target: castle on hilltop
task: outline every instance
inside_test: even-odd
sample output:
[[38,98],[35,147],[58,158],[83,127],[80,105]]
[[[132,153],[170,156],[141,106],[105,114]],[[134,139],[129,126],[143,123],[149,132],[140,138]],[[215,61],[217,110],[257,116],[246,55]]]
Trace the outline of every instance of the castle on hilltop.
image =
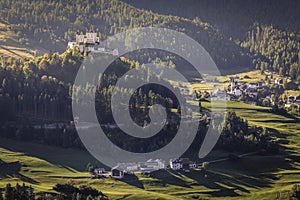
[[96,32],[95,34],[92,30],[91,32],[88,32],[85,34],[86,35],[77,33],[76,36],[76,40],[71,42],[68,42],[68,48],[72,49],[76,48],[78,49],[80,53],[84,54],[84,53],[88,54],[92,52],[95,53],[99,53],[108,54],[116,56],[118,56],[118,50],[116,49],[111,50],[103,47],[99,47],[100,42],[100,38]]

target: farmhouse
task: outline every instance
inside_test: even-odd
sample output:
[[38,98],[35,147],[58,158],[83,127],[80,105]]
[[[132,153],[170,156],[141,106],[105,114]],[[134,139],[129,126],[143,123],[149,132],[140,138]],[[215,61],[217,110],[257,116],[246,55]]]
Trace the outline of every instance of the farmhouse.
[[117,166],[111,169],[111,177],[117,179],[123,179],[124,177],[124,169],[122,167],[118,166]]
[[183,169],[182,168],[182,164],[180,160],[178,159],[171,159],[170,162],[170,167],[171,169],[176,171],[177,170]]
[[93,177],[97,177],[97,178],[101,177],[105,177],[106,173],[105,169],[103,168],[97,168],[95,169],[94,169],[93,173]]
[[138,164],[134,162],[130,163],[118,163],[117,166],[121,169],[122,169],[124,173],[133,173],[139,170],[138,168]]
[[196,168],[196,163],[189,160],[189,158],[182,158],[178,159],[171,159],[170,162],[170,167],[171,169],[176,171],[179,170],[184,170],[182,171],[189,172],[191,168],[192,169]]
[[141,162],[135,163],[136,162],[126,163],[119,163],[114,167],[111,170],[111,176],[112,178],[121,179],[123,178],[125,174],[131,174],[135,172],[150,173],[157,170],[164,169],[165,169],[165,163],[163,160],[159,159],[154,159],[156,160],[150,159],[145,162]]
[[250,82],[249,84],[249,88],[251,88],[256,89],[261,88],[266,86],[266,82],[262,80],[261,81],[255,82]]
[[195,169],[197,166],[196,162],[192,161],[189,161],[189,168],[191,169]]
[[165,161],[164,161],[160,159],[152,160],[154,159],[150,159],[145,162],[139,162],[138,165],[139,170],[143,172],[149,172],[149,173],[157,170],[164,169],[165,167]]

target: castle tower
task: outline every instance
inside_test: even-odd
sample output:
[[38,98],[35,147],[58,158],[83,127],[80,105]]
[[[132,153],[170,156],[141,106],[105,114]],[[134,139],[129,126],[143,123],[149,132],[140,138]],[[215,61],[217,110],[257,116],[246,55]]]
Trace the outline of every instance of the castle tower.
[[236,84],[234,78],[231,77],[230,80],[230,85],[231,93],[233,93],[236,86]]

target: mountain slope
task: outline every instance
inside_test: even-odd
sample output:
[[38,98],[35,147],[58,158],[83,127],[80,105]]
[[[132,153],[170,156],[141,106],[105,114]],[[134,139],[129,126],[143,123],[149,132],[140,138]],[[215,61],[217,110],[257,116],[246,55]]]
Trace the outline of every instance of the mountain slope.
[[200,19],[213,25],[226,34],[235,38],[246,37],[245,32],[256,22],[264,24],[271,24],[281,29],[286,29],[287,31],[300,32],[300,27],[299,19],[300,17],[300,2],[296,0],[289,0],[285,1],[277,0],[272,0],[272,2],[265,0],[202,0],[201,1],[195,0],[173,0],[171,4],[169,0],[155,0],[151,1],[143,0],[121,0],[140,9],[150,10],[154,12],[166,15],[173,15],[192,19],[199,17]]
[[155,0],[150,2],[145,0],[123,0],[141,9],[151,10],[153,12],[168,15],[175,15],[192,19],[200,19],[209,23],[228,38],[233,40],[245,50],[252,59],[252,61],[256,68],[262,71],[269,70],[274,71],[283,76],[288,76],[295,80],[300,80],[300,2],[296,0],[289,0],[285,1],[275,0],[270,3],[270,1],[247,0],[243,1],[235,0],[206,0],[202,1],[192,0],[175,0],[170,3],[166,0]]
[[[166,0],[150,2],[144,1],[124,0],[132,5],[116,0],[105,0],[61,1],[53,0],[46,2],[40,0],[25,2],[14,0],[0,2],[0,17],[8,21],[12,30],[12,34],[17,35],[17,42],[21,43],[25,41],[26,47],[32,50],[43,48],[49,51],[64,51],[68,41],[73,40],[77,31],[84,32],[91,29],[99,33],[102,41],[108,36],[131,28],[155,26],[168,28],[183,32],[190,36],[204,46],[222,71],[248,70],[255,67],[262,70],[269,70],[277,72],[284,76],[289,76],[296,80],[300,78],[300,60],[299,56],[300,26],[299,20],[300,6],[299,1],[291,0],[284,2],[276,0],[271,4],[267,1],[253,1],[247,0],[242,2],[237,0],[221,1],[199,1],[191,0],[187,1],[175,0],[171,3]],[[260,34],[256,32],[262,30]]]
[[33,50],[29,49],[25,44],[21,44],[24,42],[18,40],[16,34],[15,34],[10,30],[10,26],[6,23],[4,22],[0,22],[0,55],[4,56],[5,57],[12,57],[17,59],[28,58],[32,58],[34,54]]
[[60,1],[53,0],[45,2],[41,0],[27,2],[23,2],[16,0],[0,2],[0,16],[11,24],[12,30],[20,35],[20,39],[24,38],[35,42],[46,49],[54,51],[62,51],[66,48],[67,41],[74,39],[76,31],[84,32],[90,29],[100,33],[101,39],[105,39],[108,35],[112,35],[121,31],[137,27],[146,27],[150,26],[170,28],[176,30],[184,32],[196,40],[205,47],[214,59],[218,66],[225,69],[230,67],[234,68],[242,66],[251,66],[251,60],[246,56],[247,52],[244,50],[233,41],[224,36],[219,30],[200,20],[192,20],[180,17],[174,16],[161,15],[135,8],[125,3],[116,0],[110,1],[106,0]]

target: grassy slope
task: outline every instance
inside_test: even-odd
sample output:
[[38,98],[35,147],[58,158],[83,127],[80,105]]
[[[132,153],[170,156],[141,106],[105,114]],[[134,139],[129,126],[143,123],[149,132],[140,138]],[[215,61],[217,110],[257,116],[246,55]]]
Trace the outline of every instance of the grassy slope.
[[33,58],[34,54],[34,50],[38,50],[37,51],[38,54],[42,54],[47,52],[45,49],[38,47],[34,41],[30,41],[25,44],[21,44],[18,39],[17,35],[12,31],[11,30],[9,25],[8,23],[0,20],[0,56],[16,58],[16,59]]
[[[117,181],[109,178],[103,179],[91,179],[89,174],[85,172],[82,172],[86,163],[94,159],[86,152],[72,149],[64,149],[42,145],[14,141],[5,139],[1,139],[0,157],[5,163],[20,161],[20,167],[17,163],[11,170],[6,169],[1,171],[0,176],[0,187],[4,187],[7,182],[13,183],[11,184],[26,182],[34,187],[38,191],[44,191],[53,192],[51,188],[57,183],[61,183],[72,182],[77,185],[88,184],[99,189],[113,199],[126,197],[126,199],[137,199],[141,198],[148,199],[155,199],[156,197],[160,197],[164,199],[174,199],[174,195],[178,196],[178,200],[180,198],[177,193],[179,191],[183,188],[187,188],[189,191],[193,189],[188,187],[188,182],[194,182],[187,177],[178,177],[167,172],[158,172],[156,178],[144,177],[140,175],[129,177],[123,181]],[[162,184],[170,184],[170,186],[165,187],[161,187]],[[206,189],[204,187],[200,186],[202,189]],[[162,179],[164,183],[161,183]]]
[[[227,110],[233,110],[240,116],[248,120],[251,125],[261,126],[276,129],[277,135],[280,139],[285,150],[278,155],[274,156],[253,156],[242,159],[239,163],[233,163],[228,161],[219,163],[215,163],[210,166],[209,175],[207,179],[203,178],[203,172],[197,171],[187,174],[181,174],[165,171],[156,173],[153,177],[144,177],[139,174],[135,176],[129,177],[123,181],[116,181],[109,178],[99,180],[90,178],[88,173],[84,172],[85,167],[88,162],[99,166],[91,155],[84,151],[69,149],[65,149],[36,144],[12,141],[5,139],[0,139],[0,159],[8,163],[18,161],[21,163],[13,163],[9,169],[2,169],[0,164],[0,187],[4,187],[7,182],[26,182],[33,185],[37,191],[52,191],[52,187],[57,183],[70,182],[77,184],[88,184],[99,189],[113,199],[123,198],[126,199],[155,199],[159,197],[163,199],[188,199],[202,197],[208,197],[212,198],[219,197],[230,199],[234,198],[239,199],[275,199],[277,191],[282,191],[285,196],[293,184],[299,182],[300,178],[300,127],[299,120],[289,116],[282,116],[270,113],[266,107],[255,106],[239,102],[228,101],[227,104]],[[225,156],[226,152],[213,151],[206,160],[211,160],[216,158]],[[250,77],[258,79],[263,78],[258,76],[258,72],[250,72]],[[202,105],[209,109],[211,104],[204,102]],[[197,102],[190,101],[190,103],[197,106]],[[204,84],[196,85],[202,87]]]
[[227,103],[227,108],[235,111],[240,116],[248,120],[250,124],[274,129],[278,131],[277,135],[286,151],[277,156],[265,157],[256,156],[246,160],[245,166],[241,165],[234,166],[234,170],[229,168],[233,166],[225,167],[227,166],[222,163],[215,165],[216,168],[224,166],[221,171],[230,174],[238,174],[239,172],[238,167],[243,173],[252,175],[252,178],[257,178],[262,179],[259,181],[264,181],[265,177],[272,177],[266,179],[269,184],[260,186],[258,185],[252,185],[258,189],[251,193],[251,199],[259,198],[260,200],[263,195],[265,199],[275,199],[277,190],[283,191],[289,189],[293,183],[299,183],[300,173],[300,128],[299,119],[295,119],[292,117],[287,116],[287,117],[271,113],[264,107],[254,106],[239,102],[233,102],[231,101]]
[[[237,163],[226,162],[211,164],[207,179],[203,179],[203,173],[199,171],[192,172],[191,174],[184,174],[168,172],[158,172],[152,177],[144,177],[139,174],[128,178],[123,181],[116,181],[109,178],[100,180],[90,179],[88,174],[83,171],[88,162],[95,162],[91,156],[86,152],[72,149],[64,149],[35,144],[11,141],[1,139],[0,143],[1,147],[0,159],[6,162],[20,161],[23,165],[21,168],[7,174],[1,174],[0,186],[2,187],[8,182],[12,182],[23,181],[31,183],[38,191],[51,191],[52,186],[58,182],[67,182],[71,181],[77,184],[88,184],[99,189],[113,199],[119,198],[132,199],[142,198],[147,199],[154,199],[158,197],[166,199],[182,198],[186,199],[202,197],[219,197],[231,199],[233,198],[264,199],[275,199],[277,190],[286,191],[295,183],[299,182],[300,176],[299,154],[300,142],[299,129],[300,131],[300,125],[297,120],[291,118],[269,113],[266,108],[246,104],[238,102],[227,102],[228,109],[234,110],[241,116],[246,118],[250,124],[263,126],[276,129],[280,131],[278,134],[287,151],[275,156],[253,156],[245,158]],[[203,104],[209,108],[208,103]]]

